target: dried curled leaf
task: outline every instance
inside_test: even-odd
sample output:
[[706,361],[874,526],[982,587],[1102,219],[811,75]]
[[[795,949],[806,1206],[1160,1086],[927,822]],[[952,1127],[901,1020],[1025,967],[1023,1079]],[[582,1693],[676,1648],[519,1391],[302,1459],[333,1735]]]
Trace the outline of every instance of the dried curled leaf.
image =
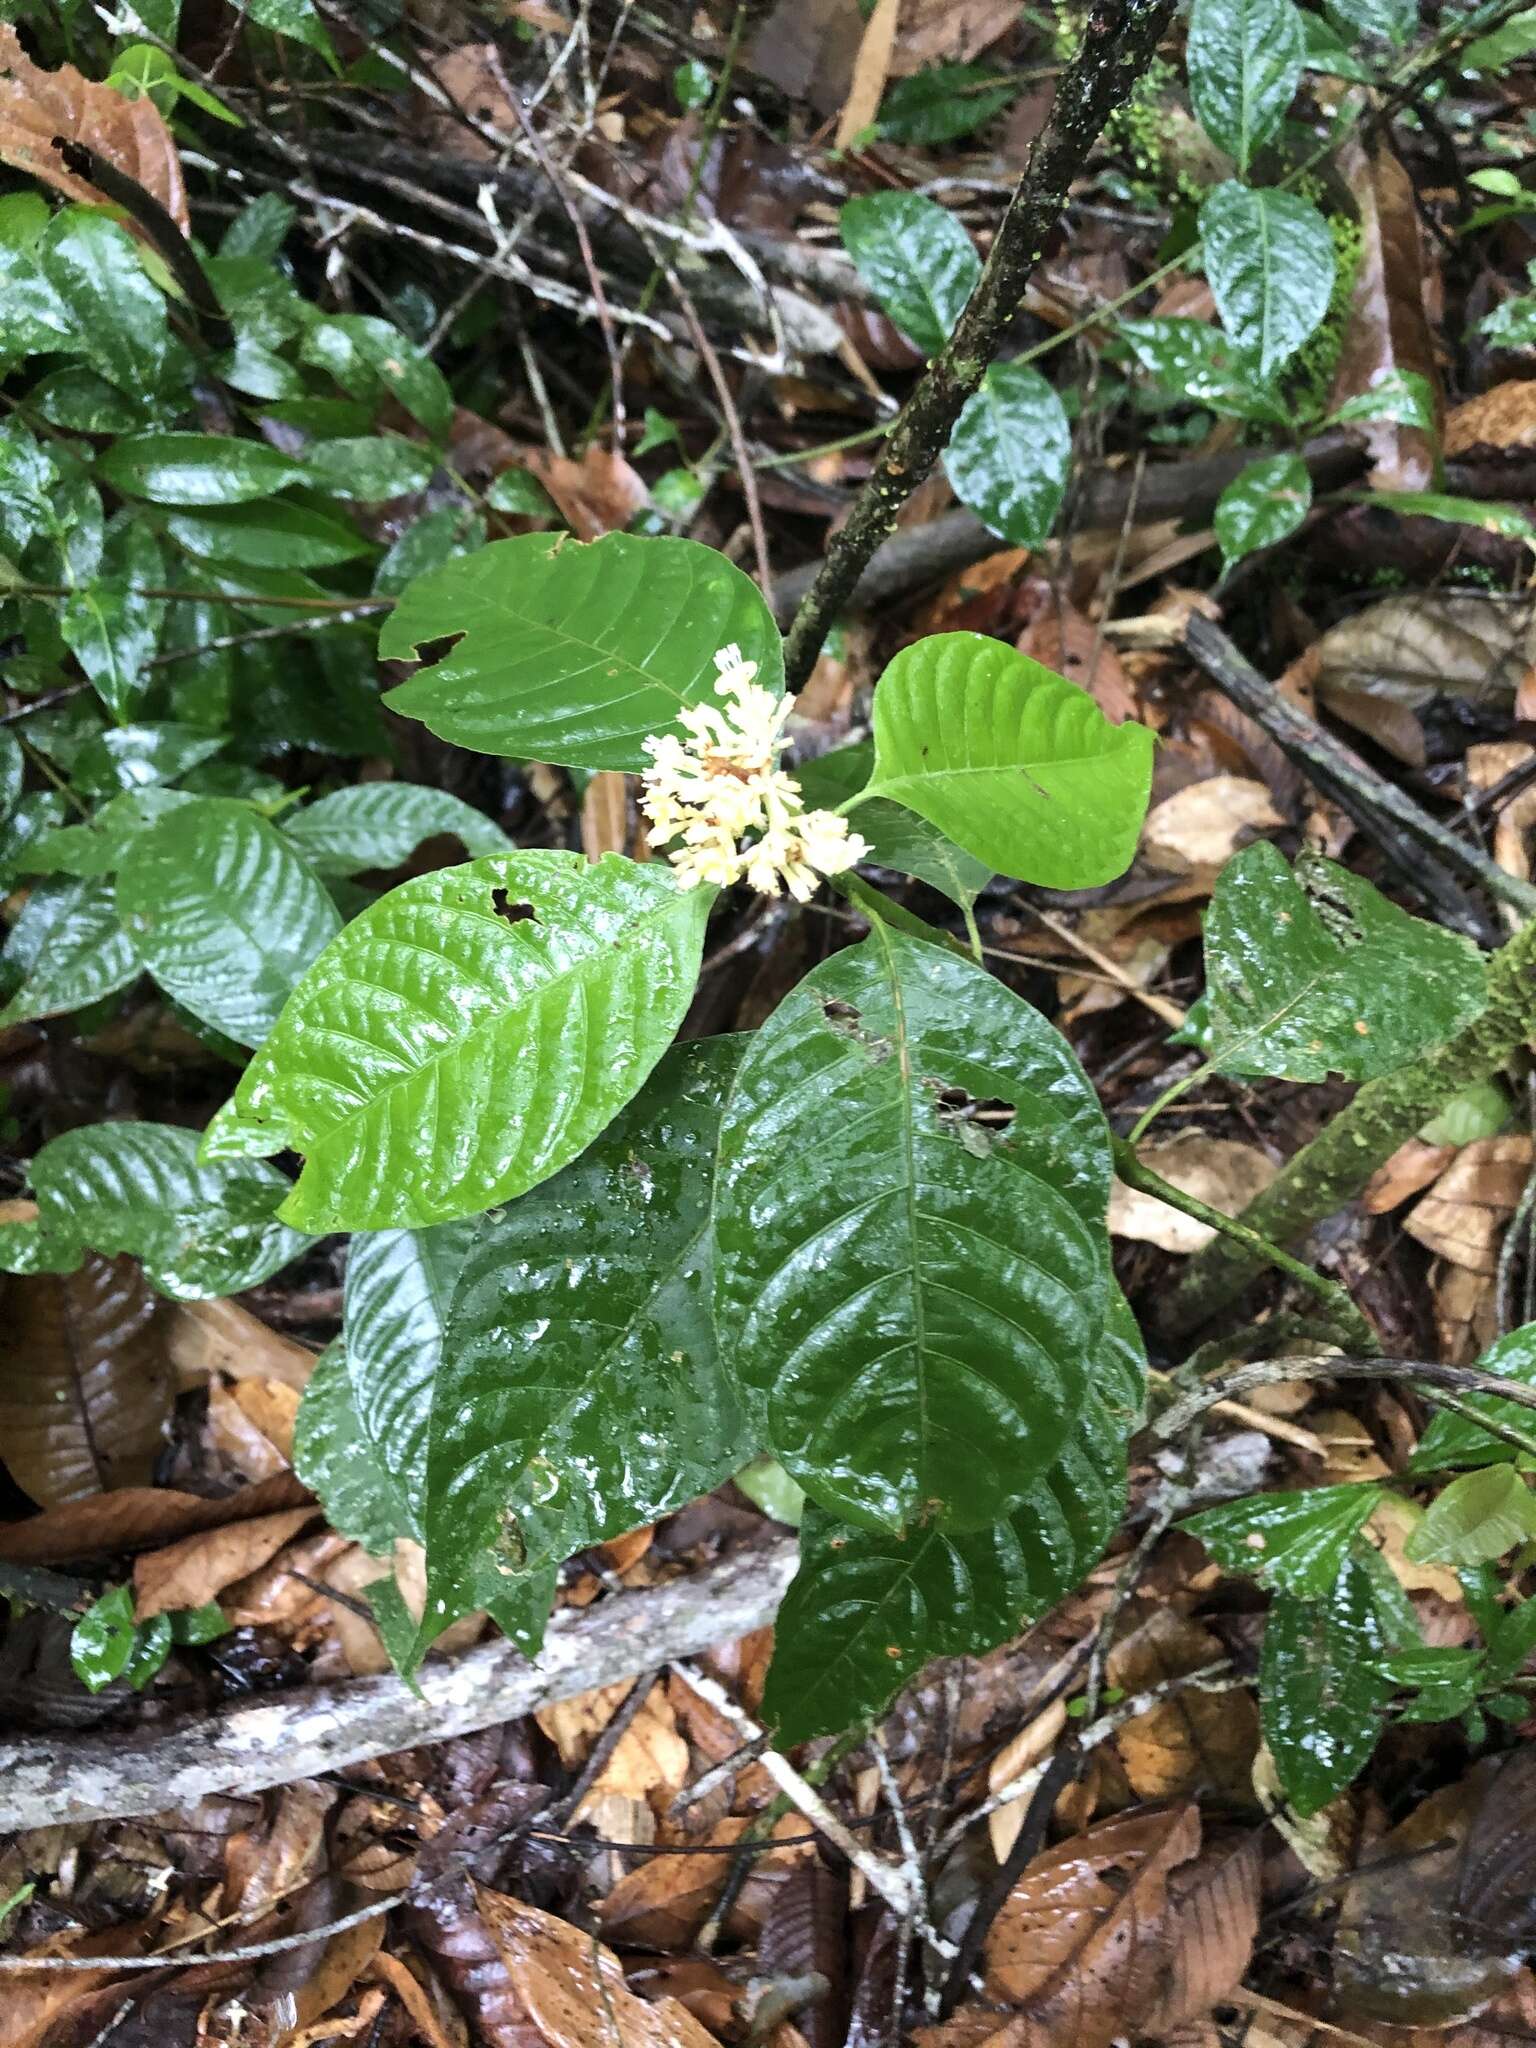
[[55,136],[83,144],[145,188],[165,208],[185,234],[190,228],[186,192],[178,152],[163,116],[147,96],[130,101],[104,83],[90,81],[72,64],[50,71],[32,64],[12,26],[0,23],[0,160],[34,177],[76,201],[98,205],[106,203],[103,193],[68,169],[52,145]]
[[10,1278],[2,1296],[8,1336],[0,1364],[0,1455],[18,1485],[44,1509],[147,1480],[174,1395],[161,1325],[163,1307],[132,1260],[87,1254],[78,1271],[67,1275],[43,1274]]

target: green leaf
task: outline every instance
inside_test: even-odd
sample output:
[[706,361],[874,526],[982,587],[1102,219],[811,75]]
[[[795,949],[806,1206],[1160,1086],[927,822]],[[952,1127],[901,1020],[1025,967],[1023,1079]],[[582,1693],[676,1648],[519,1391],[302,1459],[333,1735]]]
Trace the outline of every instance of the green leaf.
[[153,1123],[123,1122],[83,1126],[47,1142],[33,1161],[28,1174],[39,1212],[34,1229],[56,1248],[73,1245],[76,1265],[88,1249],[109,1257],[125,1253],[139,1259],[152,1286],[177,1300],[209,1299],[237,1293],[269,1277],[303,1250],[305,1239],[275,1222],[275,1211],[291,1184],[279,1171],[256,1161],[198,1163],[198,1134],[179,1127]]
[[1123,1514],[1126,1485],[1125,1438],[1109,1423],[1102,1404],[1092,1395],[1060,1460],[1040,1477],[1005,1521],[961,1535],[930,1527],[910,1527],[904,1535],[853,1527],[811,1506],[802,1523],[800,1568],[779,1610],[762,1714],[782,1748],[840,1730],[876,1713],[934,1657],[980,1654],[1011,1637],[1074,1589],[1102,1555]]
[[1067,889],[1095,886],[1120,876],[1134,856],[1150,787],[1153,735],[1140,724],[1111,725],[1088,692],[1000,642],[973,633],[946,633],[920,640],[897,655],[879,680],[872,709],[877,761],[867,794],[889,798],[922,816],[989,869],[1048,887]]
[[1265,1583],[1302,1599],[1324,1599],[1335,1581],[1356,1536],[1383,1496],[1381,1486],[1340,1484],[1295,1492],[1264,1493],[1227,1502],[1189,1518],[1179,1526],[1200,1540],[1225,1570],[1257,1576]]
[[851,199],[840,209],[838,230],[863,281],[888,317],[924,354],[933,355],[943,348],[981,273],[981,263],[971,239],[955,216],[933,201],[913,192],[887,191]]
[[1371,72],[1334,28],[1320,16],[1304,12],[1302,18],[1305,69],[1362,83],[1371,83]]
[[111,884],[103,879],[41,882],[30,894],[1,955],[7,968],[21,972],[22,984],[0,1012],[0,1026],[62,1014],[79,1009],[127,986],[143,971],[138,949],[120,922]]
[[1328,309],[1337,262],[1332,238],[1323,215],[1310,202],[1277,190],[1254,190],[1231,180],[1215,187],[1200,208],[1199,223],[1208,278],[1226,330],[1240,359],[1254,366],[1261,379],[1268,379],[1316,330]]
[[1193,0],[1186,53],[1193,108],[1211,140],[1234,159],[1241,174],[1246,174],[1256,150],[1275,134],[1295,95],[1303,67],[1302,21],[1293,0]]
[[96,466],[103,479],[119,492],[163,504],[183,506],[226,506],[258,499],[303,478],[305,471],[269,444],[210,433],[156,431],[124,436],[101,455]]
[[271,1030],[292,988],[339,928],[339,916],[317,879],[274,827],[237,799],[203,798],[170,811],[130,844],[120,869],[116,896],[122,917],[157,983],[196,1017],[242,1045],[258,1046]]
[[170,1616],[161,1614],[143,1624],[135,1623],[133,1587],[125,1584],[98,1598],[81,1616],[72,1633],[70,1643],[71,1662],[76,1675],[91,1693],[98,1693],[122,1677],[136,1690],[142,1689],[162,1666],[174,1642]]
[[[926,819],[888,799],[876,798],[859,805],[857,829],[870,846],[869,859],[874,863],[923,880],[961,906],[972,902],[993,875],[991,869],[962,850]],[[859,742],[800,763],[795,771],[808,805],[814,808],[833,808],[859,795],[871,779],[874,757],[873,742]]]
[[1110,1308],[1107,1244],[1108,1135],[1095,1095],[1063,1039],[1031,1008],[969,961],[877,926],[866,941],[815,968],[751,1041],[722,1123],[716,1217],[719,1251],[716,1311],[728,1357],[754,1403],[755,1435],[823,1507],[870,1526],[975,1529],[1001,1517],[1059,1456],[1086,1395]]
[[[304,1389],[294,1429],[294,1468],[298,1477],[319,1499],[332,1529],[377,1556],[391,1556],[396,1538],[416,1536],[414,1520],[395,1480],[380,1460],[378,1446],[363,1429],[344,1343],[338,1339],[321,1354]],[[407,1233],[380,1233],[391,1238]]]
[[290,1147],[309,1156],[283,1219],[312,1230],[418,1227],[465,1216],[522,1193],[576,1156],[638,1090],[678,1028],[693,993],[710,895],[679,890],[668,869],[609,855],[593,866],[572,853],[540,850],[487,858],[405,882],[352,921],[306,974],[208,1135],[208,1156],[268,1155]]
[[943,145],[982,128],[1016,98],[1020,86],[993,66],[966,62],[944,62],[893,82],[881,103],[876,130],[882,138],[920,146]]
[[1393,491],[1350,494],[1361,503],[1394,512],[1405,517],[1420,517],[1469,526],[1493,534],[1522,540],[1536,548],[1536,525],[1523,513],[1510,506],[1428,492]]
[[330,496],[376,504],[425,489],[437,464],[431,449],[404,439],[369,435],[319,442],[304,451],[306,479],[317,489]]
[[215,1640],[228,1633],[230,1626],[217,1602],[209,1602],[197,1608],[172,1611],[167,1617],[171,1625],[173,1641],[180,1645],[200,1645]]
[[22,795],[25,773],[26,757],[14,733],[0,726],[0,821],[5,821],[12,815]]
[[[492,482],[486,494],[486,503],[493,510],[536,518],[561,518],[559,510],[540,482],[526,469],[514,466],[502,471]],[[646,442],[642,442],[636,453],[645,453]],[[675,428],[670,438],[677,439]]]
[[70,206],[55,216],[36,243],[35,256],[40,272],[68,310],[74,348],[108,381],[130,392],[151,392],[162,379],[169,339],[165,299],[143,270],[132,236],[102,211]]
[[1507,1681],[1521,1671],[1536,1644],[1536,1599],[1526,1598],[1510,1609],[1498,1608],[1492,1626],[1485,1629],[1489,1645],[1488,1656],[1489,1676],[1497,1682]]
[[713,1162],[721,1102],[740,1052],[740,1040],[720,1037],[673,1049],[641,1094],[578,1161],[487,1223],[463,1263],[432,1397],[425,1514],[429,1603],[434,1613],[472,1609],[485,1559],[510,1553],[523,1570],[649,1522],[722,1481],[739,1464],[748,1441],[738,1401],[718,1355],[710,1304]]
[[485,543],[486,521],[467,503],[456,501],[434,507],[407,526],[377,565],[373,587],[376,595],[397,596],[416,577],[437,569],[456,556],[473,551]]
[[226,229],[219,247],[219,259],[247,258],[256,264],[273,265],[296,219],[296,207],[275,192],[269,192],[244,204]]
[[198,559],[264,568],[310,568],[331,566],[371,552],[370,544],[352,526],[314,507],[290,501],[268,500],[170,514],[165,521],[166,531],[190,555]]
[[964,404],[944,454],[945,468],[957,496],[996,534],[1019,546],[1038,547],[1048,538],[1065,491],[1072,439],[1061,400],[1040,373],[1026,364],[1011,362],[988,366],[980,388]]
[[1287,419],[1286,409],[1274,392],[1255,379],[1252,367],[1239,362],[1229,337],[1211,323],[1183,317],[1121,321],[1118,330],[1144,368],[1166,389],[1217,412],[1257,422],[1282,423]]
[[806,1510],[806,1498],[803,1489],[790,1476],[776,1458],[763,1454],[751,1460],[734,1475],[735,1486],[765,1514],[797,1530],[802,1526]]
[[389,869],[403,863],[425,839],[441,835],[454,835],[472,857],[514,850],[511,841],[484,813],[445,791],[404,783],[382,782],[353,785],[283,817],[282,829],[318,874],[353,874],[369,868]]
[[1222,492],[1213,514],[1213,526],[1222,549],[1224,572],[1256,550],[1277,544],[1301,526],[1312,503],[1312,485],[1307,466],[1299,455],[1285,454],[1252,461]]
[[1536,9],[1528,8],[1512,15],[1490,34],[1473,42],[1461,52],[1459,63],[1464,70],[1500,72],[1536,49]]
[[224,738],[178,722],[164,721],[119,727],[96,735],[81,747],[74,764],[74,783],[83,794],[102,795],[117,791],[139,791],[174,780],[221,751],[227,743]]
[[157,649],[166,603],[143,593],[163,583],[163,562],[152,530],[131,512],[113,520],[107,528],[99,577],[75,589],[59,611],[59,631],[115,720],[126,720],[138,707],[148,683],[147,665]]
[[708,68],[697,59],[690,59],[675,66],[673,74],[673,89],[678,105],[687,112],[707,105],[713,93],[714,83]]
[[[1448,1412],[1435,1413],[1408,1462],[1410,1472],[1421,1473],[1507,1461],[1517,1455],[1508,1443],[1479,1428],[1473,1420]],[[1509,1378],[1523,1386],[1536,1388],[1536,1324],[1526,1324],[1501,1337],[1478,1362],[1480,1369]],[[1536,1423],[1533,1411],[1493,1395],[1474,1393],[1462,1397],[1466,1406],[1499,1422],[1529,1433]]]
[[1326,1599],[1305,1601],[1282,1591],[1274,1596],[1266,1625],[1261,1659],[1259,1694],[1263,1729],[1285,1796],[1300,1817],[1316,1813],[1349,1784],[1373,1753],[1381,1728],[1381,1712],[1395,1688],[1375,1663],[1389,1648],[1368,1572],[1359,1558],[1348,1555]]
[[1184,1027],[1188,1042],[1196,1043],[1219,1072],[1319,1082],[1334,1072],[1356,1082],[1386,1073],[1450,1037],[1479,1013],[1487,1000],[1483,958],[1469,941],[1402,911],[1360,876],[1315,856],[1303,856],[1293,874],[1274,845],[1261,840],[1234,856],[1222,869],[1205,920],[1206,991]]
[[385,320],[365,315],[331,315],[314,322],[305,332],[299,351],[301,361],[326,370],[352,395],[375,405],[390,395],[437,440],[445,438],[452,421],[454,400],[446,380],[426,352]]
[[1406,1539],[1405,1554],[1412,1562],[1442,1562],[1465,1568],[1496,1559],[1536,1535],[1536,1499],[1513,1464],[1499,1463],[1462,1474],[1444,1488]]
[[1417,372],[1389,369],[1382,372],[1370,386],[1342,403],[1331,416],[1332,422],[1385,421],[1415,427],[1433,434],[1436,424],[1434,394],[1428,378]]
[[379,635],[381,658],[409,661],[424,643],[461,634],[452,652],[387,695],[389,707],[420,720],[439,737],[478,751],[575,767],[638,771],[650,764],[641,744],[646,735],[676,731],[679,709],[716,698],[715,651],[733,643],[758,667],[758,682],[779,694],[783,687],[783,644],[757,586],[721,555],[688,539],[610,534],[588,545],[560,536],[536,535],[503,540],[449,563],[408,587]]
[[1536,347],[1536,294],[1525,294],[1505,301],[1477,323],[1478,330],[1496,347],[1514,349]]
[[1397,45],[1405,41],[1419,24],[1419,0],[1324,0],[1325,11],[1343,36],[1358,35],[1377,38]]
[[240,4],[252,20],[276,33],[312,47],[331,62],[333,69],[339,68],[328,34],[311,0],[240,0]]
[[1452,1099],[1420,1129],[1418,1136],[1425,1144],[1462,1146],[1480,1139],[1498,1135],[1508,1127],[1512,1115],[1509,1096],[1498,1081],[1490,1079],[1477,1083]]

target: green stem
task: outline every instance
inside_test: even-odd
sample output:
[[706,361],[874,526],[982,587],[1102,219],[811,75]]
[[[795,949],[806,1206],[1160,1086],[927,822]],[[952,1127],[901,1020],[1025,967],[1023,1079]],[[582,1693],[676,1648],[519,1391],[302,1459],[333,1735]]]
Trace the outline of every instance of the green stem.
[[1210,1060],[1201,1063],[1188,1074],[1170,1084],[1154,1101],[1132,1127],[1125,1142],[1132,1147],[1136,1146],[1152,1123],[1172,1104],[1213,1073],[1214,1069]]
[[1243,1222],[1230,1217],[1167,1181],[1141,1161],[1129,1139],[1114,1140],[1115,1172],[1125,1185],[1161,1200],[1211,1228],[1240,1247],[1253,1259],[1271,1264],[1310,1292],[1323,1306],[1329,1322],[1350,1348],[1369,1351],[1378,1343],[1371,1326],[1343,1287],[1322,1275]]

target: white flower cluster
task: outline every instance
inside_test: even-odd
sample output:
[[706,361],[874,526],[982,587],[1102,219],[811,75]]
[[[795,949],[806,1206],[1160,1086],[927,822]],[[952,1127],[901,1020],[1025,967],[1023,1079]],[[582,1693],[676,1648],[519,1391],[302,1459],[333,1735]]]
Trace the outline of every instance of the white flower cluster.
[[786,741],[782,731],[793,706],[756,682],[757,667],[732,644],[715,655],[721,705],[701,704],[686,708],[679,718],[687,739],[670,734],[645,740],[653,765],[643,774],[641,807],[650,824],[649,844],[665,847],[684,889],[707,883],[725,887],[743,879],[758,892],[776,896],[784,885],[798,902],[810,899],[821,877],[852,868],[869,849],[840,816],[824,810],[807,811],[797,782],[777,762]]

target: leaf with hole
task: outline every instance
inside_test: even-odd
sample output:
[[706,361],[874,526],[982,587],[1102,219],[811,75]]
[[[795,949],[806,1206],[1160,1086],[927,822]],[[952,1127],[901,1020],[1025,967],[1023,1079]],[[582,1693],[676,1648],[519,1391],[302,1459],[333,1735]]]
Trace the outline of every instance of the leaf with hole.
[[1479,1014],[1487,1000],[1484,960],[1471,942],[1400,910],[1363,878],[1317,856],[1302,856],[1294,873],[1271,842],[1261,840],[1232,857],[1219,876],[1205,920],[1206,988],[1181,1033],[1223,1074],[1321,1082],[1333,1072],[1355,1082],[1385,1074],[1448,1038]]
[[649,735],[677,731],[679,710],[716,699],[715,651],[734,643],[758,668],[758,681],[778,694],[783,690],[783,644],[763,598],[749,578],[721,555],[690,540],[613,534],[586,545],[564,536],[533,535],[498,542],[454,560],[408,586],[380,633],[379,652],[384,659],[408,660],[432,640],[459,635],[452,651],[389,693],[386,702],[453,744],[504,756],[542,760],[573,767],[638,771],[650,764],[641,742]]
[[207,1136],[208,1156],[268,1155],[291,1147],[307,1156],[303,1175],[281,1214],[297,1227],[316,1230],[418,1227],[469,1215],[525,1192],[581,1152],[643,1084],[681,1022],[695,986],[711,892],[679,890],[669,870],[608,855],[595,865],[566,852],[538,850],[480,860],[405,882],[353,920],[310,968]]
[[1381,1486],[1340,1484],[1296,1492],[1263,1493],[1227,1502],[1189,1518],[1179,1526],[1199,1539],[1225,1570],[1259,1577],[1264,1583],[1304,1599],[1324,1598],[1335,1582],[1356,1536],[1384,1496]]
[[1274,135],[1295,95],[1303,68],[1302,18],[1293,0],[1194,0],[1189,22],[1187,61],[1191,96],[1196,114],[1212,141],[1234,159],[1240,173],[1246,174],[1255,151]]
[[130,843],[119,872],[116,897],[121,915],[155,981],[198,1019],[243,1045],[258,1046],[272,1029],[290,991],[339,928],[340,916],[313,873],[274,827],[241,800],[200,798],[174,809]]
[[1071,433],[1060,398],[1039,372],[1023,363],[990,364],[980,387],[963,406],[944,453],[945,470],[958,497],[996,534],[1018,546],[1038,547],[1048,539],[1065,492],[1071,450]]
[[483,813],[446,791],[406,783],[380,782],[354,785],[285,815],[281,828],[317,873],[351,875],[369,868],[388,869],[402,864],[426,839],[452,835],[472,857],[513,850],[511,840]]
[[850,199],[839,212],[839,231],[861,277],[884,312],[915,346],[931,356],[943,348],[981,273],[980,260],[968,234],[952,212],[914,192],[886,191]]
[[899,653],[878,680],[873,713],[876,760],[867,796],[885,797],[919,814],[990,870],[1060,890],[1094,886],[1118,877],[1133,858],[1150,788],[1153,735],[1140,724],[1111,725],[1088,692],[1002,643],[970,632],[929,636]]
[[1224,573],[1254,551],[1280,543],[1301,525],[1312,503],[1311,477],[1301,456],[1288,454],[1251,461],[1222,492],[1214,511],[1212,523],[1221,547]]
[[1328,308],[1337,267],[1334,246],[1325,218],[1309,201],[1272,189],[1256,190],[1229,180],[1215,187],[1201,206],[1199,219],[1207,276],[1225,328],[1238,355],[1267,380],[1318,328]]
[[[1444,1411],[1433,1415],[1409,1461],[1410,1472],[1425,1473],[1508,1461],[1517,1455],[1512,1445],[1480,1428],[1471,1416]],[[1509,1379],[1527,1388],[1536,1388],[1536,1324],[1526,1324],[1502,1336],[1477,1362],[1480,1369]],[[1459,1397],[1469,1409],[1528,1434],[1536,1433],[1536,1412],[1495,1395],[1471,1393]]]
[[138,947],[121,924],[111,884],[101,878],[43,882],[31,892],[0,956],[5,968],[21,975],[21,985],[0,1012],[0,1026],[64,1014],[84,1007],[129,985],[143,971]]
[[1305,1601],[1281,1590],[1273,1599],[1266,1624],[1260,1666],[1259,1695],[1263,1730],[1286,1798],[1301,1818],[1317,1812],[1350,1783],[1371,1756],[1382,1728],[1381,1712],[1395,1689],[1375,1662],[1391,1648],[1378,1608],[1370,1575],[1360,1557],[1350,1554],[1325,1598]]
[[866,941],[815,968],[751,1041],[722,1121],[716,1200],[716,1315],[732,1369],[747,1391],[754,1435],[823,1507],[869,1527],[977,1529],[1003,1516],[1064,1451],[1102,1351],[1110,1300],[1105,1216],[1110,1171],[1107,1130],[1094,1093],[1063,1039],[1031,1008],[969,961],[878,926]]

